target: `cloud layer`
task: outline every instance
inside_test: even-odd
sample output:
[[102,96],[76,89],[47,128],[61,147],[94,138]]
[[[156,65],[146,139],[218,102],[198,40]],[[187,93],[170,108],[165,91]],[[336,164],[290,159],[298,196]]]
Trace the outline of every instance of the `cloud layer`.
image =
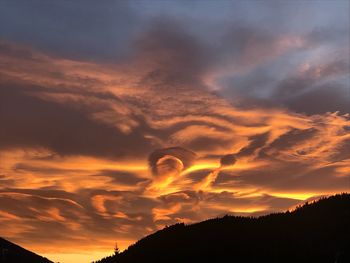
[[[10,25],[1,24],[0,59],[0,223],[4,227],[2,235],[38,252],[53,254],[111,250],[116,240],[123,248],[136,240],[167,225],[179,222],[190,223],[226,214],[257,215],[288,209],[309,198],[349,190],[350,130],[348,99],[349,81],[348,24],[338,23],[325,11],[340,10],[342,3],[329,7],[323,2],[320,7],[305,3],[301,4],[307,14],[316,10],[320,16],[312,19],[304,26],[292,19],[295,10],[302,7],[291,3],[262,6],[257,2],[226,7],[252,13],[247,18],[235,13],[236,19],[219,18],[209,11],[210,2],[199,6],[193,1],[193,8],[200,10],[200,14],[189,15],[187,3],[185,8],[169,3],[157,4],[153,2],[140,13],[141,4],[108,2],[97,9],[93,1],[84,2],[87,8],[82,11],[74,4],[37,5],[36,0],[19,6],[19,0],[2,4],[9,13],[0,19],[13,22],[9,14],[25,13],[31,17],[38,14],[32,25],[22,25],[28,18],[22,17]],[[90,36],[84,30],[93,22],[87,18],[99,16],[105,14],[95,23]],[[53,10],[68,17],[62,20],[52,17]],[[33,39],[24,33],[28,30],[33,32]],[[291,19],[288,23],[281,21],[282,17]],[[338,19],[347,21],[342,12]],[[223,4],[211,8],[225,9]],[[261,12],[254,15],[253,7]],[[69,30],[64,23],[73,25]]]

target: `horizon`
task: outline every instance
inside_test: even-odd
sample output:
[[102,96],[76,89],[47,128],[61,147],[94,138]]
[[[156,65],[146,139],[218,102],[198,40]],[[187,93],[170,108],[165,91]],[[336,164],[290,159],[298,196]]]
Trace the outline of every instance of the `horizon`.
[[115,242],[123,250],[138,240],[167,226],[182,222],[190,224],[225,215],[256,216],[288,210],[307,201],[350,190],[350,0],[321,0],[221,1],[193,0],[162,1],[150,0],[107,1],[79,0],[72,1],[4,0],[0,2],[0,227],[0,236],[36,253],[62,263],[91,262],[113,253]]

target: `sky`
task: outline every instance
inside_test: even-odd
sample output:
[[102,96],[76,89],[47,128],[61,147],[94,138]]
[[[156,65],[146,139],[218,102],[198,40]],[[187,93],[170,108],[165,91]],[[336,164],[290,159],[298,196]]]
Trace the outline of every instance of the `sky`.
[[349,22],[350,2],[346,0],[248,1],[184,1],[115,1],[69,0],[51,1],[29,0],[0,0],[0,236],[61,263],[87,262],[112,254],[115,243],[122,249],[143,237],[174,223],[183,222],[188,224],[228,214],[254,216],[291,209],[307,200],[350,190],[350,137]]

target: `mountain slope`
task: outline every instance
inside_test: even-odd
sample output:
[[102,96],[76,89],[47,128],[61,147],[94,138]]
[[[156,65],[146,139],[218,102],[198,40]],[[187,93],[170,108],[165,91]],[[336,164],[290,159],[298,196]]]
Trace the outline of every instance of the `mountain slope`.
[[161,262],[173,263],[200,262],[306,262],[338,262],[350,262],[350,194],[342,194],[326,198],[310,204],[306,204],[292,212],[273,214],[257,218],[226,216],[222,218],[208,220],[197,224],[190,225],[178,224],[164,229],[142,239],[121,254],[101,259],[98,263],[109,263],[113,262],[122,263],[150,262],[154,263]]
[[53,263],[53,262],[32,252],[25,249],[21,247],[2,238],[0,238],[0,263]]

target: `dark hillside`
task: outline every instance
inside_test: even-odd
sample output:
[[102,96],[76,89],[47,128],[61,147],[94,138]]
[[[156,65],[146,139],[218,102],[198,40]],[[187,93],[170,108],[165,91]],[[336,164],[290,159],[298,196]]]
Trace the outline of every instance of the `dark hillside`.
[[0,238],[0,263],[53,263],[53,262],[32,252],[21,247],[2,238]]
[[187,263],[194,262],[296,262],[316,262],[320,263],[350,262],[350,194],[339,194],[311,203],[307,203],[294,211],[290,212],[272,214],[256,218],[230,216],[214,219],[191,225],[177,224],[164,229],[142,239],[120,254],[102,259],[98,263],[107,263],[114,262],[121,263],[150,262],[154,263],[161,262]]

